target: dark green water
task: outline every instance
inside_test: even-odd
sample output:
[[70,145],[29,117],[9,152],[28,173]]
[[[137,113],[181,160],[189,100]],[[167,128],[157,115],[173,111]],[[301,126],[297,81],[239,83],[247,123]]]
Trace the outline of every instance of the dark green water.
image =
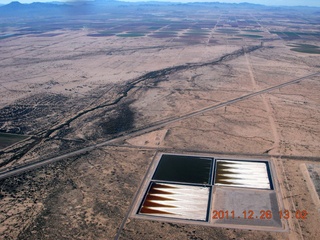
[[163,155],[159,162],[153,177],[154,180],[171,181],[186,183],[207,184],[211,183],[211,171],[212,163],[213,159],[209,158],[196,157],[190,156],[165,155],[164,155]]
[[4,133],[0,133],[0,149],[2,149],[7,147],[11,145],[24,139],[28,138],[28,136],[19,135],[13,134]]

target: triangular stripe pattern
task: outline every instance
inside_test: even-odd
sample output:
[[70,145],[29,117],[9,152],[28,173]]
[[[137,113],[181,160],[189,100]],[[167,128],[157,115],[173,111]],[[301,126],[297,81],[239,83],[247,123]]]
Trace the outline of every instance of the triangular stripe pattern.
[[157,216],[184,219],[199,220],[206,221],[207,217],[207,211],[209,196],[209,187],[192,186],[173,184],[157,183],[153,182],[150,188],[140,209],[139,213],[142,214]]
[[238,187],[242,187],[262,189],[271,189],[269,176],[268,175],[267,163],[263,162],[257,162],[235,161],[221,160],[217,160],[216,168],[215,185],[225,185]]

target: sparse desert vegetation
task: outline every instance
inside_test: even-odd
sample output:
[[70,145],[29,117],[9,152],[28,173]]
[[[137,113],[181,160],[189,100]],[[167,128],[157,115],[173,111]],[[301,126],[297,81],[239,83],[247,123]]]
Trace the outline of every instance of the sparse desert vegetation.
[[[275,8],[246,4],[192,3],[188,4],[150,3],[128,3],[111,1],[109,5],[68,11],[76,6],[61,6],[44,15],[35,14],[38,18],[23,15],[24,11],[16,11],[19,16],[10,14],[10,7],[0,7],[0,86],[0,239],[72,239],[193,239],[316,239],[319,234],[319,181],[320,103],[319,8]],[[136,195],[152,161],[158,152],[200,154],[247,159],[266,159],[274,165],[277,200],[280,206],[294,214],[298,210],[307,210],[307,219],[283,219],[283,232],[210,227],[192,224],[138,219],[129,215]],[[31,168],[8,177],[4,174],[27,167]],[[39,169],[35,164],[46,160],[50,160]],[[16,141],[16,135],[6,134],[18,134],[24,141]],[[13,144],[6,140],[9,135]]]

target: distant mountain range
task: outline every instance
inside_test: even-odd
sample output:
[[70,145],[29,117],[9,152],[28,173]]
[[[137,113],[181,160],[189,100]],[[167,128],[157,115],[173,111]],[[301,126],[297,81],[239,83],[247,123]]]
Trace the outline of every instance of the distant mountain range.
[[11,16],[9,17],[19,16],[23,17],[25,15],[33,14],[37,13],[41,13],[45,14],[52,11],[55,12],[58,10],[60,11],[61,7],[65,7],[63,5],[59,5],[51,3],[40,3],[22,4],[18,1],[14,1],[9,4],[1,6],[0,8],[0,12],[1,16]]
[[68,14],[72,13],[77,15],[101,13],[116,7],[143,6],[181,6],[182,3],[185,6],[194,6],[207,5],[211,7],[220,8],[236,7],[241,8],[263,8],[265,9],[270,7],[265,6],[257,4],[245,3],[234,4],[230,3],[208,2],[181,3],[173,2],[123,2],[115,0],[95,0],[93,1],[83,2],[79,1],[71,2],[73,1],[65,2],[54,2],[42,3],[36,2],[28,4],[22,4],[17,1],[12,2],[6,5],[0,5],[0,18],[13,17],[47,16],[56,16],[63,15],[67,12]]
[[36,2],[28,4],[23,4],[17,1],[12,2],[6,5],[0,6],[0,17],[22,17],[27,16],[29,17],[33,15],[44,15],[48,16],[65,14],[66,11],[75,13],[84,14],[89,14],[91,13],[90,9],[93,10],[92,7],[96,7],[99,6],[104,5],[105,7],[110,5],[116,3],[116,1],[110,0],[103,1],[101,0],[97,0],[93,2],[52,2],[44,3]]

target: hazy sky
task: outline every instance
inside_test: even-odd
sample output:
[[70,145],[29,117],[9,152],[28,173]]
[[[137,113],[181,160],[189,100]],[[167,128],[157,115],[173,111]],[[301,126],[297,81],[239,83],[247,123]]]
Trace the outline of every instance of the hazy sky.
[[[204,2],[223,2],[234,3],[247,2],[260,4],[269,5],[279,5],[296,6],[300,5],[309,6],[316,6],[320,7],[320,0],[157,0],[160,1],[165,1],[170,2],[168,1],[175,2],[197,2],[195,1]],[[22,3],[41,2],[62,1],[64,0],[17,0]],[[0,4],[5,4],[9,3],[14,0],[0,0]],[[124,1],[130,1],[134,2],[135,1],[140,1],[138,0],[121,0]],[[144,1],[149,1],[147,0],[141,0]]]

